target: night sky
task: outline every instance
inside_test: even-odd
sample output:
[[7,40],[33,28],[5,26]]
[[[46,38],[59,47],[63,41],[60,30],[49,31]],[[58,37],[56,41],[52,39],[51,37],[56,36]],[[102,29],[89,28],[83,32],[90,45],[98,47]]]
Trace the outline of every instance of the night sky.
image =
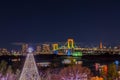
[[30,1],[31,0],[26,1],[18,0],[13,1],[11,0],[1,0],[0,3],[0,47],[3,47],[10,48],[13,46],[12,43],[17,42],[37,43],[42,42],[58,42],[56,41],[64,42],[69,38],[74,38],[74,41],[88,44],[91,43],[95,44],[101,42],[99,41],[103,41],[103,43],[108,44],[114,45],[115,44],[119,44],[120,40],[120,2],[115,2],[115,0],[111,0],[107,1],[103,0],[47,0],[42,0],[34,1],[36,0]]

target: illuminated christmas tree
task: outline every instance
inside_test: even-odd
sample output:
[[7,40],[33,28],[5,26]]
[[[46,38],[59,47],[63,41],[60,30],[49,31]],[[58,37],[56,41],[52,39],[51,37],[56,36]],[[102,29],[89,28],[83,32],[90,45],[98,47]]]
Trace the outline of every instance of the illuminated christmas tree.
[[28,52],[24,65],[22,72],[20,76],[19,80],[40,80],[39,74],[37,68],[34,57],[32,53],[33,49],[32,51],[32,48],[29,48],[28,50],[29,54]]

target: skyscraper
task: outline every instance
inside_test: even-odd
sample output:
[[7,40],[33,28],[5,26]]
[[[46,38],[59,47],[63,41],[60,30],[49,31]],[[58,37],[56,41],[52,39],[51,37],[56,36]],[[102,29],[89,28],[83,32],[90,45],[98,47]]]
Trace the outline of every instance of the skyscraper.
[[28,45],[29,44],[23,44],[22,47],[22,54],[23,54],[27,53]]
[[99,48],[102,49],[103,47],[103,45],[101,41],[100,44]]
[[39,46],[36,46],[36,54],[40,54],[41,50],[41,46],[37,45]]

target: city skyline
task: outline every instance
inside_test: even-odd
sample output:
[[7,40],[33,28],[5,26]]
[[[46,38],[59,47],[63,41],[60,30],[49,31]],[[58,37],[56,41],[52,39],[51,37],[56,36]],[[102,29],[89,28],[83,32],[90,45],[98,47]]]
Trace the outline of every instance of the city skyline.
[[10,48],[13,47],[18,47],[11,44],[17,42],[33,43],[46,42],[60,42],[65,41],[69,38],[73,38],[76,42],[86,43],[91,43],[96,44],[100,42],[101,41],[104,43],[114,45],[118,44],[119,45],[120,40],[119,33],[120,27],[119,20],[120,22],[120,17],[119,12],[120,14],[119,7],[120,9],[119,0],[118,2],[112,1],[106,2],[108,1],[91,1],[87,0],[83,1],[71,1],[73,0],[65,1],[19,1],[21,2],[16,1],[12,1],[6,0],[8,1],[0,1],[0,7],[1,11],[0,16],[0,43],[0,47]]

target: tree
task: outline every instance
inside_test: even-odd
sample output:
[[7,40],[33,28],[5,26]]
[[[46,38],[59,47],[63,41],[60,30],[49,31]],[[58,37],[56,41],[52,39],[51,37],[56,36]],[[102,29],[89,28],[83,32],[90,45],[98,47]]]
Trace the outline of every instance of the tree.
[[101,77],[95,76],[97,77],[93,77],[89,80],[105,80]]
[[117,66],[113,63],[111,64],[109,64],[108,67],[108,80],[112,80],[118,77],[118,73],[116,67]]
[[11,74],[12,72],[12,66],[10,64],[7,69],[6,73]]
[[65,68],[60,71],[59,76],[60,77],[59,80],[89,80],[91,75],[91,73],[90,69],[86,67],[82,67],[82,66],[78,64],[76,65],[70,66]]
[[35,61],[33,53],[28,53],[24,64],[23,69],[21,73],[20,78],[19,80],[40,80],[38,71],[37,66],[35,62]]
[[4,75],[6,75],[7,63],[6,61],[2,60],[0,64],[0,72]]
[[40,72],[40,76],[41,80],[58,80],[59,74],[58,76],[59,70],[58,68],[51,69],[53,68],[49,68],[45,70],[42,69],[38,72]]
[[17,69],[15,75],[16,73],[16,75],[17,80],[20,76],[20,71],[21,70]]

